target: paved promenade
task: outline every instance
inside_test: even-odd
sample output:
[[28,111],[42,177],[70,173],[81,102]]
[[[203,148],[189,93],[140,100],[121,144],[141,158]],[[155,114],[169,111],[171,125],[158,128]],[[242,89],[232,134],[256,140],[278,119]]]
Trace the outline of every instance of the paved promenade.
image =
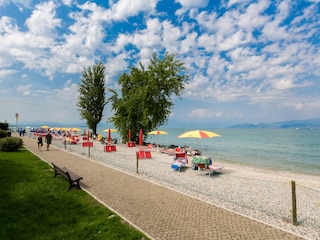
[[[66,167],[83,177],[81,184],[82,188],[106,206],[142,232],[152,239],[189,239],[231,240],[236,239],[242,240],[245,239],[249,240],[262,239],[278,240],[303,239],[303,238],[271,226],[256,221],[207,203],[177,192],[139,178],[139,177],[122,172],[108,167],[84,157],[83,158],[63,150],[51,146],[50,151],[46,151],[44,144],[42,152],[38,151],[36,140],[28,137],[23,137],[24,146],[43,160],[49,163],[53,162],[61,166]],[[69,184],[66,181],[66,190]]]

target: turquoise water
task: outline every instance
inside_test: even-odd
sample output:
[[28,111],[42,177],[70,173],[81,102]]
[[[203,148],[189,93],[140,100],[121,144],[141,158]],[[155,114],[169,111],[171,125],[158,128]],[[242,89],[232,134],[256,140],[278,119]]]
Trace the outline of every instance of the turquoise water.
[[[195,149],[199,148],[203,155],[209,156],[219,162],[227,162],[264,168],[275,169],[293,172],[316,175],[320,175],[320,130],[272,129],[206,129],[204,130],[214,131],[222,136],[209,139],[200,139],[198,144],[198,139],[188,138],[176,138],[183,132],[192,130],[194,129],[172,128],[161,128],[170,134],[164,135],[150,135],[145,142],[157,143],[164,145],[168,145],[172,144],[180,146],[188,145]],[[120,139],[118,133],[112,133],[112,137]],[[107,136],[107,132],[102,135]]]

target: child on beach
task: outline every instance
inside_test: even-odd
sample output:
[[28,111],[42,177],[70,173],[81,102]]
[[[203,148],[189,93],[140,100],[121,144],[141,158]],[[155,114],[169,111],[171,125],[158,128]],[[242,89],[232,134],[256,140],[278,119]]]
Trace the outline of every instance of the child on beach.
[[42,137],[40,133],[39,135],[38,138],[38,149],[40,152],[43,145]]

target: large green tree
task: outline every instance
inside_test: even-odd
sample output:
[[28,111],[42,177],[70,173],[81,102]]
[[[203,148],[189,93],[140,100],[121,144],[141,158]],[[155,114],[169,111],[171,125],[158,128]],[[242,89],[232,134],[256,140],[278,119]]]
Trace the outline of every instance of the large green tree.
[[79,85],[79,95],[77,104],[80,115],[82,119],[85,119],[87,124],[90,129],[92,129],[94,134],[98,133],[97,132],[97,127],[98,123],[102,120],[104,107],[106,103],[105,90],[105,84],[104,79],[105,73],[105,66],[100,62],[91,67],[84,68],[82,72],[81,82]]
[[121,95],[115,89],[109,89],[111,96],[108,100],[111,104],[114,115],[108,119],[119,131],[119,133],[124,140],[128,140],[128,131],[131,130],[134,141],[138,136],[140,128],[143,129],[144,137],[149,132],[167,123],[173,105],[172,95],[179,96],[184,89],[184,83],[188,80],[188,76],[185,71],[184,63],[176,59],[176,55],[167,53],[161,59],[154,53],[147,68],[140,63],[139,67],[131,67],[129,73],[123,73],[119,78],[118,83],[121,88]]

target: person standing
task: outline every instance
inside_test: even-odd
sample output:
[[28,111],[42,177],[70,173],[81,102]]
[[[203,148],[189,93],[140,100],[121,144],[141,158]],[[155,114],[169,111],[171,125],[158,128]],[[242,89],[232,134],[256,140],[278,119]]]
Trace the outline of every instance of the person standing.
[[49,148],[52,141],[52,136],[50,132],[50,130],[48,130],[48,133],[46,135],[47,151],[49,151]]
[[41,133],[39,133],[38,138],[38,150],[41,151],[43,144],[42,137]]

